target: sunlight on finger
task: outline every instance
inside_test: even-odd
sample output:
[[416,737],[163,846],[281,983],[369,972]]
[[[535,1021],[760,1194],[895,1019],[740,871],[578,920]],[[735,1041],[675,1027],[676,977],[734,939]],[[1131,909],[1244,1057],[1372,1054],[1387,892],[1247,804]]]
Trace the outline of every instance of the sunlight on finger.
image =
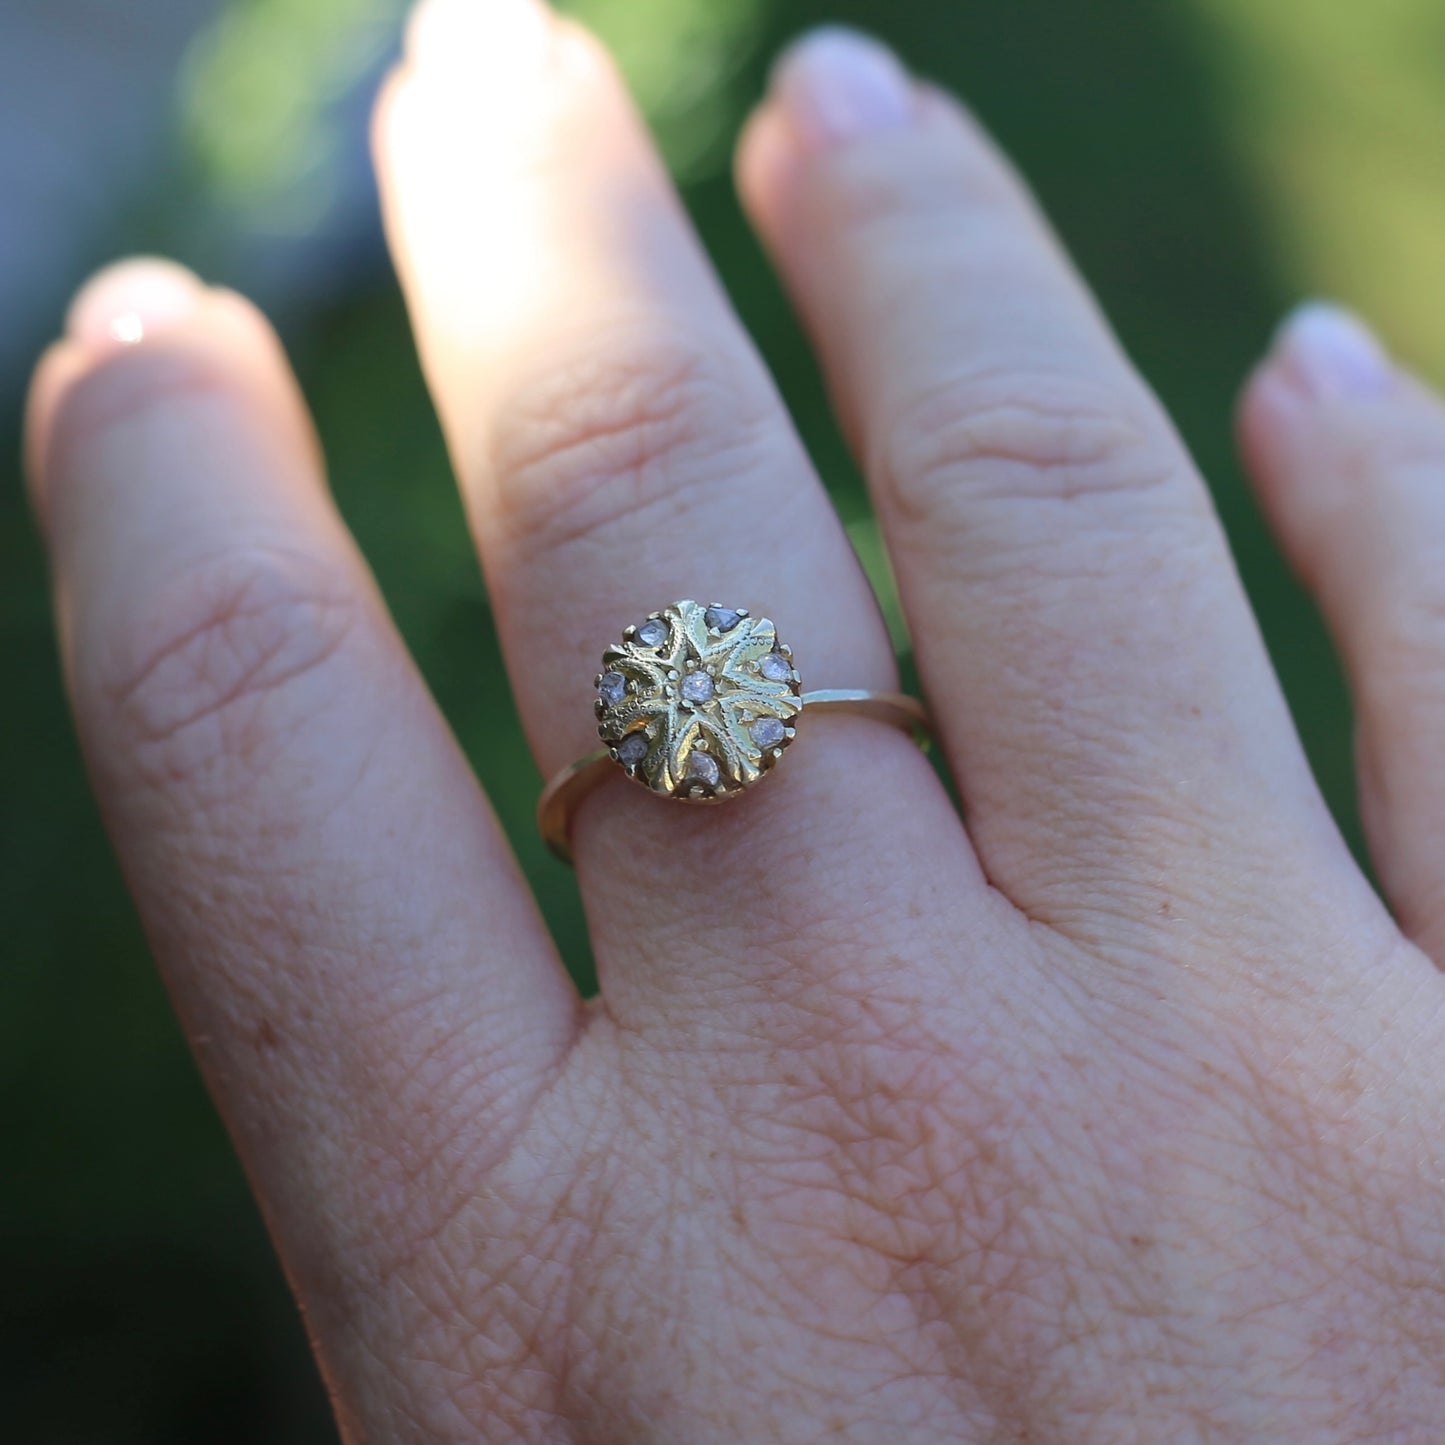
[[[378,70],[395,47],[410,6],[407,0],[230,0],[195,40],[177,78],[177,112],[182,141],[206,191],[268,230],[299,235],[315,229],[338,193],[354,112],[346,97]],[[737,120],[747,101],[747,69],[760,44],[767,6],[760,0],[572,0],[555,8],[582,21],[606,41],[655,131],[674,175],[689,180],[724,169]],[[472,6],[480,24],[495,27],[499,13],[524,14],[527,7],[501,2]]]

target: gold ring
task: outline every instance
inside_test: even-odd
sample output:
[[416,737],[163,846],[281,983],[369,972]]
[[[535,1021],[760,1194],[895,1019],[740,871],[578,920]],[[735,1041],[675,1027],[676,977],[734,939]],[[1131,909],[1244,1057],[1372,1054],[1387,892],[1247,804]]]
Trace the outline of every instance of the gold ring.
[[538,802],[538,826],[550,849],[569,862],[571,821],[581,799],[616,769],[656,794],[687,803],[717,803],[740,795],[769,775],[795,738],[797,718],[804,710],[860,713],[925,736],[931,726],[923,703],[905,694],[858,689],[804,691],[791,649],[779,639],[772,620],[752,617],[747,610],[683,600],[661,609],[625,629],[622,641],[606,648],[595,682],[598,730],[603,746],[562,769],[546,786]]

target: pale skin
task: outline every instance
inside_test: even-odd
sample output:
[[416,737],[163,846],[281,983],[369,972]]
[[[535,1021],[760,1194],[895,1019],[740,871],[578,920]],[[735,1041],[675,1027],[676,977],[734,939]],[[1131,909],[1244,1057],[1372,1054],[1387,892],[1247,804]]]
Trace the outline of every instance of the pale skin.
[[[965,822],[907,737],[864,718],[816,718],[765,788],[718,810],[669,805],[616,778],[582,805],[573,836],[602,992],[576,996],[476,782],[405,653],[327,495],[312,435],[278,347],[254,309],[162,262],[126,262],[89,284],[35,380],[28,451],[37,507],[52,553],[65,669],[96,790],[170,989],[264,1207],[350,1442],[392,1442],[1262,1442],[1438,1441],[1445,1403],[1445,653],[1445,409],[1343,314],[1315,308],[1289,324],[1243,393],[1241,439],[1267,515],[1335,632],[1359,710],[1362,805],[1384,902],[1349,857],[1312,780],[1200,477],[1008,166],[965,112],[864,40],[831,33],[791,52],[739,145],[740,191],[808,326],[876,503]],[[769,381],[711,274],[611,66],[594,41],[525,0],[428,0],[377,111],[376,153],[392,247],[489,584],[526,730],[544,774],[591,747],[595,659],[620,627],[675,597],[719,598],[776,617],[813,686],[891,687],[895,666],[872,597]]]

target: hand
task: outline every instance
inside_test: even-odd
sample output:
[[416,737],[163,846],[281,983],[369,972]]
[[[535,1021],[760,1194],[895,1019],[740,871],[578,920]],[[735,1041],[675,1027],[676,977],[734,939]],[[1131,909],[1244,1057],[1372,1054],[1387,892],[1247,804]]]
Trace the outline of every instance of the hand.
[[[1200,479],[1006,165],[962,111],[861,38],[825,33],[790,54],[741,145],[742,192],[812,331],[881,517],[967,829],[906,737],[862,718],[818,717],[767,788],[718,810],[677,808],[613,780],[580,808],[574,837],[602,996],[578,1001],[456,744],[421,685],[325,492],[310,430],[274,339],[248,305],[159,262],[123,265],[90,284],[35,382],[31,470],[56,569],[63,654],[95,785],[166,976],[268,1215],[353,1441],[1005,1442],[1437,1440],[1445,1413],[1445,986],[1430,959],[1445,957],[1445,412],[1352,321],[1317,308],[1296,319],[1248,388],[1242,435],[1271,517],[1338,636],[1360,711],[1363,807],[1399,930],[1344,850],[1309,774]],[[596,655],[621,625],[680,595],[737,599],[778,618],[814,685],[892,687],[893,658],[866,584],[760,363],[736,324],[611,68],[590,39],[523,0],[429,0],[377,113],[378,162],[393,248],[485,566],[524,722],[544,773],[588,749]]]

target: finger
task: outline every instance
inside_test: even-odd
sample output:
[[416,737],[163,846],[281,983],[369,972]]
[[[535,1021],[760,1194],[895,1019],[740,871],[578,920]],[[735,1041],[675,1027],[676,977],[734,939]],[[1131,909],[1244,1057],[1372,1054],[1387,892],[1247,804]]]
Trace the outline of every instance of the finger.
[[1363,816],[1379,876],[1406,930],[1445,965],[1445,579],[1445,409],[1438,396],[1394,366],[1370,332],[1349,314],[1321,305],[1302,308],[1283,329],[1274,350],[1247,387],[1241,410],[1242,448],[1270,517],[1298,573],[1318,600],[1349,672],[1357,720],[1357,746]]
[[[858,564],[764,372],[723,297],[613,68],[590,38],[523,0],[482,7],[437,0],[421,8],[412,25],[408,64],[388,89],[375,126],[385,212],[423,356],[462,483],[526,727],[545,773],[596,745],[592,682],[602,649],[628,624],[677,597],[715,600],[771,617],[794,648],[807,686],[891,687],[895,675],[885,630]],[[964,843],[937,784],[904,736],[862,720],[818,719],[768,787],[746,801],[703,811],[662,803],[619,781],[584,805],[574,833],[605,991],[615,1005],[618,956],[634,974],[698,964],[680,937],[706,938],[726,904],[694,886],[699,876],[724,877],[759,898],[796,896],[807,857],[829,844],[811,899],[858,914],[857,870],[903,867],[878,858],[874,841],[896,827],[926,839],[935,827],[954,843],[939,865],[958,868]]]
[[313,436],[275,340],[251,307],[161,263],[131,263],[102,274],[76,301],[68,336],[45,359],[32,390],[29,440],[32,479],[53,562],[65,669],[88,764],[122,864],[185,1025],[264,1200],[287,1262],[327,1350],[354,1349],[364,1280],[405,1278],[410,1254],[503,1145],[573,1037],[576,1002],[482,796],[405,652],[323,486]]
[[1161,410],[1132,370],[1007,163],[950,100],[914,84],[891,55],[860,35],[828,30],[804,42],[780,64],[770,98],[750,125],[739,160],[743,196],[815,337],[843,419],[865,464],[896,569],[922,674],[960,784],[971,834],[992,880],[1032,915],[1057,921],[1117,908],[1120,889],[1175,887],[1176,863],[1208,851],[1210,840],[1257,838],[1268,852],[1316,836],[1340,860],[1205,491]]

